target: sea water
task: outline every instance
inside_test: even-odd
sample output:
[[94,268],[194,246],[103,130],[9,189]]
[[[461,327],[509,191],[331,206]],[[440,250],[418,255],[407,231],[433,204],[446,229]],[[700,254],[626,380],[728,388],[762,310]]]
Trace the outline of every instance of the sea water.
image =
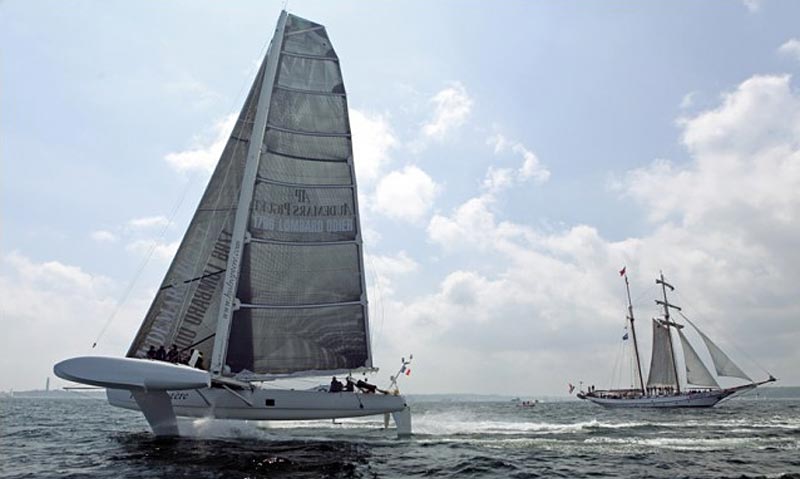
[[113,408],[103,400],[77,397],[73,399],[26,398],[0,398],[0,478],[82,477],[199,478],[438,477],[485,478],[582,477],[730,478],[769,477],[800,478],[800,400],[734,400],[712,409],[678,410],[609,410],[579,401],[541,402],[532,408],[519,408],[514,402],[436,401],[416,398],[412,401],[414,437],[398,440],[392,430],[383,430],[383,417],[332,421],[272,422],[248,422],[199,419],[180,423],[188,437],[164,440],[154,438],[140,413]]

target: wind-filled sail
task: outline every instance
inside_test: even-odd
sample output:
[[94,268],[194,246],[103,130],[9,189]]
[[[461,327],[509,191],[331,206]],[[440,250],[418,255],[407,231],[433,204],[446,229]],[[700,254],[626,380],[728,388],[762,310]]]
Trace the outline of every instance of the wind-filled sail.
[[673,354],[670,337],[670,332],[667,326],[662,325],[653,318],[653,347],[650,366],[649,375],[647,383],[647,387],[678,387],[678,382],[675,373],[673,359]]
[[247,230],[249,241],[245,244],[236,296],[240,307],[233,313],[226,362],[233,372],[251,372],[257,375],[285,375],[371,367],[366,297],[349,119],[345,92],[338,60],[323,26],[289,14],[284,28],[273,41],[273,48],[279,47],[275,78],[264,84],[272,87],[264,138],[261,150]]
[[747,380],[752,382],[752,379],[733,362],[720,348],[693,323],[687,319],[687,320],[698,333],[708,348],[712,361],[719,376],[735,377]]
[[682,331],[678,330],[679,335],[684,353],[686,376],[687,383],[692,385],[706,387],[719,388],[719,385],[705,366],[702,361],[685,336]]
[[241,187],[243,170],[247,154],[247,144],[251,134],[264,70],[262,66],[192,220],[150,308],[128,352],[128,357],[144,357],[150,346],[168,346],[175,344],[182,350],[194,348],[202,352],[206,359],[210,357],[216,328],[224,274],[227,265],[233,219]]

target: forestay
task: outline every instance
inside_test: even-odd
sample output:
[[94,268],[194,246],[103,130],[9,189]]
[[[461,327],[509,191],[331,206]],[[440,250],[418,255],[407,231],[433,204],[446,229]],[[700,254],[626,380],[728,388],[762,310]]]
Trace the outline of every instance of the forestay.
[[128,352],[127,357],[145,357],[148,347],[175,344],[181,349],[196,348],[207,358],[211,357],[213,338],[216,330],[224,274],[227,266],[231,240],[232,224],[241,187],[242,178],[247,152],[247,144],[251,134],[264,70],[263,65],[259,72],[194,216],[145,318]]

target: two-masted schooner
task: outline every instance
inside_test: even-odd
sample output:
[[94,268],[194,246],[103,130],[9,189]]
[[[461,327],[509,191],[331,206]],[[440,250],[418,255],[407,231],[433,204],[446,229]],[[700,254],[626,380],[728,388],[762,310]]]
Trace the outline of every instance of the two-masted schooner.
[[[348,375],[373,369],[360,224],[349,117],[340,64],[324,26],[284,12],[280,15],[274,36],[229,139],[173,261],[125,358],[78,357],[55,364],[54,373],[64,379],[107,388],[108,401],[113,405],[142,411],[156,435],[178,435],[177,416],[264,420],[320,419],[393,414],[399,435],[411,434],[411,414],[404,397],[393,391],[387,394],[267,388],[266,381],[289,377]],[[208,369],[147,359],[148,349],[174,346],[211,360]]]
[[[748,382],[739,386],[723,388],[713,376],[683,332],[684,326],[673,319],[671,311],[681,312],[681,307],[668,301],[667,290],[674,291],[674,287],[665,280],[662,272],[655,282],[661,286],[663,299],[657,299],[656,303],[663,308],[663,317],[652,319],[653,342],[649,372],[646,382],[643,376],[628,278],[624,268],[621,273],[625,281],[628,304],[627,325],[630,329],[635,357],[633,376],[635,387],[624,389],[597,390],[592,387],[587,391],[579,391],[578,397],[606,407],[651,408],[711,407],[734,395],[777,380],[771,375],[761,382],[755,382],[738,366],[705,334],[692,322],[681,314],[697,333],[705,344],[716,372],[717,376],[743,379]],[[677,333],[683,353],[683,364],[685,372],[682,382],[673,331]]]

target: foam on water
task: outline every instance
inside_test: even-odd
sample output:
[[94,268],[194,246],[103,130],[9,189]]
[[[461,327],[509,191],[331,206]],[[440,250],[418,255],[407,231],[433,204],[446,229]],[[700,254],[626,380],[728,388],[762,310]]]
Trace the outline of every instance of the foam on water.
[[718,409],[684,411],[608,410],[581,403],[540,404],[531,409],[521,409],[507,403],[412,403],[414,436],[409,439],[398,439],[392,425],[383,430],[383,416],[378,416],[330,421],[224,421],[207,418],[180,421],[179,428],[188,437],[164,442],[152,436],[142,415],[93,401],[12,401],[0,402],[0,474],[1,478],[87,476],[100,478],[131,477],[284,477],[288,478],[345,477],[579,477],[602,476],[645,477],[789,477],[800,469],[800,402],[729,403]]

